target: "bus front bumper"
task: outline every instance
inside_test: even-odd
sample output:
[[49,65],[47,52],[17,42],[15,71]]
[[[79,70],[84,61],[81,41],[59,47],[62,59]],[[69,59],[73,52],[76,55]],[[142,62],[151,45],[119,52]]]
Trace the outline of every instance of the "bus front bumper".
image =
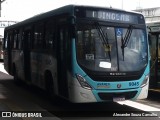
[[80,103],[97,102],[113,101],[118,100],[116,101],[126,100],[130,100],[143,99],[147,98],[148,94],[148,88],[149,84],[147,84],[141,88],[141,87],[135,89],[119,90],[93,90],[93,89],[91,90],[83,88],[79,85],[75,84],[74,85],[72,84],[73,85],[69,86],[69,100],[74,103]]

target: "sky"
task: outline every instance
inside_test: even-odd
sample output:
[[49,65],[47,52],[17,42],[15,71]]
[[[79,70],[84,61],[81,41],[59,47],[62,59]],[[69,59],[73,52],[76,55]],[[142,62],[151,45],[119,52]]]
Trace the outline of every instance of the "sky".
[[120,9],[129,10],[134,10],[138,8],[147,8],[156,7],[160,7],[160,0],[6,0],[6,1],[2,3],[1,20],[6,20],[21,21],[28,18],[38,14],[52,10],[65,5],[71,4],[86,5],[90,5],[99,6],[116,8]]

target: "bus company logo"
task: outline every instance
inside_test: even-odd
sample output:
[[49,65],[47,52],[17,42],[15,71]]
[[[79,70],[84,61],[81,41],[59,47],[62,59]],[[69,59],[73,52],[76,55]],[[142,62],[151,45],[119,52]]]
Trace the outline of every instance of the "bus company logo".
[[97,83],[97,88],[99,89],[103,89],[110,88],[111,84],[110,86],[110,83]]
[[117,84],[117,88],[121,88],[123,86],[121,84]]
[[111,76],[125,76],[127,74],[125,73],[110,73]]

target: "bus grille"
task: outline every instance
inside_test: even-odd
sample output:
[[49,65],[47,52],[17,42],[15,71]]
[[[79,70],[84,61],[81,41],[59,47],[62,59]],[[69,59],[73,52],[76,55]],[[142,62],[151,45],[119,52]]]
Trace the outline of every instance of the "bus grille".
[[132,99],[134,96],[135,98],[135,96],[137,93],[137,91],[130,91],[132,92],[127,92],[113,93],[98,93],[99,97],[101,98],[99,99],[112,101],[114,97],[125,97],[126,101],[128,99]]
[[[110,75],[110,73],[108,72],[101,72],[95,71],[97,72],[91,71],[82,67],[83,69],[90,78],[95,81],[103,81],[107,82],[114,81],[126,81],[137,80],[141,78],[142,74],[143,74],[145,69],[141,70],[142,71],[132,72],[128,72],[124,73],[127,75]],[[114,73],[113,71],[112,73]]]
[[140,79],[141,75],[137,76],[139,75],[135,76],[100,76],[92,75],[88,75],[95,81],[107,81],[105,82],[114,81],[127,81],[136,80]]

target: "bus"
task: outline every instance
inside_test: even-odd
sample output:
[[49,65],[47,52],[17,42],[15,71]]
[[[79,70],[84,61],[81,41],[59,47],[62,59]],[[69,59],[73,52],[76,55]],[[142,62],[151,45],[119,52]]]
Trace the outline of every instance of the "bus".
[[150,89],[153,89],[151,90],[158,88],[160,88],[160,21],[153,21],[145,23],[147,24],[147,26],[149,37],[149,45],[150,49],[151,59],[150,66],[151,64],[150,73]]
[[98,102],[111,101],[117,101],[143,99],[147,98],[148,94],[149,74],[149,55],[147,31],[145,21],[143,15],[138,13],[130,12],[123,10],[91,6],[71,5],[67,5],[45,13],[30,18],[11,26],[5,28],[4,37],[4,67],[9,74],[13,75],[16,82],[23,81],[30,85],[35,85],[47,91],[51,95],[61,97],[71,102],[76,103]]

